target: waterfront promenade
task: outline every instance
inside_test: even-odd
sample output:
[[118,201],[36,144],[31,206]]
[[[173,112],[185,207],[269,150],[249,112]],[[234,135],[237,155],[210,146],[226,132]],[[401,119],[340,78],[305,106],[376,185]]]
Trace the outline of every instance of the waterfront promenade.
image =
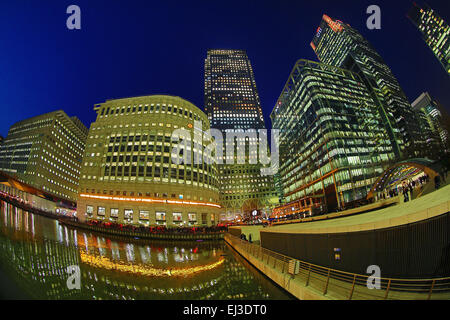
[[[333,233],[354,232],[378,229],[392,227],[415,222],[434,217],[450,211],[450,184],[448,184],[438,190],[426,194],[411,201],[404,203],[402,197],[397,197],[377,202],[379,205],[371,204],[363,207],[325,215],[321,216],[312,217],[300,220],[294,220],[266,227],[261,225],[249,226],[234,226],[228,228],[235,231],[235,235],[245,234],[247,239],[252,235],[253,242],[260,242],[260,232],[289,233],[299,233],[312,234]],[[374,210],[368,212],[367,209]],[[359,211],[365,211],[360,214]]]
[[[231,246],[262,272],[299,299],[399,299],[404,300],[427,299],[450,299],[450,278],[446,272],[438,268],[447,267],[441,264],[445,256],[446,235],[448,231],[448,214],[450,210],[450,184],[426,194],[406,203],[397,198],[396,204],[381,209],[355,215],[337,216],[317,221],[311,221],[314,217],[307,222],[283,224],[269,227],[255,226],[242,226],[230,227],[225,239]],[[379,262],[382,267],[381,289],[367,289],[368,274],[364,276],[365,268],[370,265],[369,261]],[[295,276],[287,273],[290,261],[299,261],[299,273]],[[335,261],[333,248],[342,248],[344,256],[343,261]],[[239,238],[241,232],[248,239],[251,233],[254,244]],[[430,275],[420,276],[421,272],[426,272],[434,269],[435,276]],[[343,266],[363,271],[343,272]],[[382,277],[391,272],[399,275]],[[324,263],[311,263],[315,259]],[[410,271],[416,275],[406,274]],[[291,256],[288,252],[297,253]]]
[[[227,233],[224,238],[226,242],[255,267],[291,294],[301,300],[431,300],[450,300],[450,277],[443,278],[419,279],[380,278],[380,289],[369,289],[367,285],[368,275],[356,274],[319,266],[292,258],[266,249],[256,244],[250,243]],[[299,263],[298,274],[289,274],[289,264],[294,262]]]
[[52,219],[58,220],[58,222],[71,228],[77,228],[105,234],[138,239],[174,240],[187,241],[222,240],[226,227],[204,227],[178,228],[146,227],[124,226],[116,224],[110,224],[82,222],[73,217],[69,217],[56,213],[52,210],[35,207],[29,202],[24,200],[17,196],[11,195],[0,190],[0,199],[8,203],[25,211]]
[[408,202],[399,201],[397,205],[357,215],[326,220],[317,221],[313,221],[305,223],[290,224],[273,226],[268,228],[262,229],[261,232],[290,233],[309,233],[307,234],[355,232],[378,229],[387,228],[415,222],[431,218],[450,211],[450,183],[440,189]]

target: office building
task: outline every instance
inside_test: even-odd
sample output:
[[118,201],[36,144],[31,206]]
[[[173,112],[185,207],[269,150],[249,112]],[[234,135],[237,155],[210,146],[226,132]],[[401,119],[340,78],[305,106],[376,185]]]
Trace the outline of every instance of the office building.
[[421,6],[415,3],[414,3],[407,15],[410,20],[420,32],[422,35],[423,39],[436,57],[446,72],[450,75],[450,27],[435,11],[425,4]]
[[446,127],[446,117],[448,123],[448,115],[444,109],[440,108],[437,102],[431,98],[427,91],[420,95],[412,104],[412,108],[418,115],[422,131],[426,138],[429,155],[435,160],[441,156],[444,152],[449,152],[449,133]]
[[76,201],[81,165],[88,130],[77,117],[69,117],[62,109],[18,122],[11,126],[8,135],[0,149],[0,170],[16,178],[20,181],[54,196],[65,200]]
[[[245,51],[241,50],[232,50],[210,49],[205,60],[205,88],[204,92],[206,112],[213,128],[221,130],[225,141],[227,134],[252,131],[256,133],[265,127],[260,101],[253,71],[250,61]],[[257,154],[249,152],[252,146],[258,148],[258,140],[254,137],[250,136],[246,138],[245,164],[239,164],[233,159],[224,158],[223,164],[218,165],[221,200],[225,212],[221,219],[233,219],[237,217],[249,218],[261,216],[267,214],[277,196],[273,184],[273,175],[261,175],[262,164],[249,164],[256,162]],[[233,164],[226,164],[227,160],[232,160]],[[225,147],[223,154],[226,155]]]
[[205,62],[205,110],[211,122],[211,127],[222,130],[233,129],[265,129],[264,120],[260,104],[260,100],[257,89],[252,67],[245,51],[241,50],[209,50]]
[[299,60],[295,65],[281,94],[271,114],[273,128],[280,130],[280,173],[283,195],[287,206],[298,204],[298,208],[306,208],[308,213],[312,212],[310,206],[327,207],[319,210],[322,212],[345,208],[365,198],[376,179],[396,156],[386,129],[382,124],[383,119],[379,116],[378,107],[366,85],[358,74],[345,69],[306,60]]
[[356,30],[347,24],[323,14],[322,20],[311,43],[313,49],[321,62],[327,64],[350,70],[359,74],[378,106],[378,112],[382,119],[382,123],[388,134],[395,153],[398,159],[415,157],[423,155],[425,141],[422,139],[415,115],[408,100],[393,73],[370,43]]
[[[179,97],[162,95],[145,96],[111,100],[96,105],[97,118],[90,128],[83,162],[77,206],[78,217],[82,220],[97,220],[127,224],[149,226],[155,225],[168,226],[208,226],[217,224],[220,210],[216,165],[211,161],[194,161],[194,157],[202,153],[205,147],[211,143],[206,140],[195,140],[196,133],[203,137],[204,131],[209,129],[209,122],[206,115],[193,104]],[[186,147],[180,155],[191,154],[191,161],[176,162],[172,158],[172,153],[179,144],[172,136],[175,131],[184,129],[189,135]],[[195,122],[202,122],[202,127],[198,128]]]

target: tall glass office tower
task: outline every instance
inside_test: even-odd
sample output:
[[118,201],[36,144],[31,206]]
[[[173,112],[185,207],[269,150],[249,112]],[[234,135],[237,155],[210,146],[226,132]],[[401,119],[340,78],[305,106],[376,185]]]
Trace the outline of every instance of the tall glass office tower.
[[378,107],[378,112],[382,120],[382,124],[387,132],[397,158],[419,156],[425,143],[421,137],[419,128],[413,110],[397,80],[390,69],[373,47],[357,30],[342,22],[323,15],[323,18],[311,44],[320,61],[324,63],[350,70],[359,74],[367,87]]
[[211,127],[222,130],[235,129],[265,129],[264,120],[260,104],[260,100],[256,86],[254,74],[249,60],[245,51],[241,50],[209,50],[205,62],[205,109],[211,124]]
[[448,116],[446,113],[445,109],[439,110],[441,109],[436,101],[431,98],[428,92],[423,92],[412,104],[413,110],[418,114],[418,118],[427,142],[430,155],[437,155],[438,158],[442,153],[449,152],[449,133],[446,128],[445,121]]
[[407,15],[412,22],[422,34],[424,40],[449,75],[450,75],[450,27],[435,11],[425,4],[421,7],[415,3]]
[[284,199],[288,205],[299,203],[311,203],[318,199],[331,211],[348,206],[353,202],[364,199],[367,195],[375,180],[395,157],[394,151],[386,129],[378,112],[378,107],[366,85],[358,74],[347,70],[324,64],[300,59],[294,67],[282,92],[271,114],[273,129],[280,129],[280,173]]
[[[265,128],[264,120],[261,108],[260,101],[251,64],[245,51],[241,50],[229,50],[214,49],[208,50],[205,62],[205,110],[207,114],[212,128],[221,130],[225,140],[225,136],[230,133],[257,131]],[[230,219],[236,216],[252,217],[268,213],[270,206],[270,199],[276,196],[273,186],[273,177],[261,175],[261,164],[250,164],[249,158],[258,156],[249,153],[250,145],[259,143],[256,138],[248,137],[246,141],[246,159],[245,164],[238,164],[236,160],[233,164],[223,164],[218,166],[219,170],[221,202],[226,209],[226,218]]]

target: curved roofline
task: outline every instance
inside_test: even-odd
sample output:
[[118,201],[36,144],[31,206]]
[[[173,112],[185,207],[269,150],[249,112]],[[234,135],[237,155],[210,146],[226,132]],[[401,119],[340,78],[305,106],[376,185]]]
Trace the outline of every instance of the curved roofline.
[[191,101],[179,96],[164,94],[153,94],[151,95],[147,95],[135,96],[118,98],[110,99],[106,99],[105,102],[94,104],[94,110],[98,108],[101,105],[105,103],[116,101],[133,99],[146,98],[150,98],[150,97],[154,98],[161,97],[170,98],[174,98],[182,100],[186,102],[196,108],[200,111],[207,117],[207,115],[205,111],[204,110],[193,103]]
[[394,169],[396,169],[404,165],[409,165],[423,170],[432,180],[436,175],[440,175],[440,171],[442,170],[441,165],[439,161],[435,161],[427,158],[413,158],[409,159],[403,160],[392,165],[388,168],[377,178],[375,182],[372,186],[367,196],[367,200],[374,197],[374,193],[378,190],[378,186],[381,186],[383,191],[388,180],[387,180],[391,175]]
[[129,99],[137,98],[150,97],[159,97],[157,96],[166,97],[179,98],[183,100],[187,101],[193,104],[193,103],[186,99],[179,96],[172,95],[166,94],[151,94],[149,95],[132,96],[126,97],[114,98],[110,99],[106,99],[105,102],[118,100]]

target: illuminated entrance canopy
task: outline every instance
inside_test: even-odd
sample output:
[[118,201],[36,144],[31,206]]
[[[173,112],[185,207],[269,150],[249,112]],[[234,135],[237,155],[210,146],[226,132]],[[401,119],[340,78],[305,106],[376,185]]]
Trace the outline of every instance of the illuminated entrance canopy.
[[442,170],[442,166],[437,162],[424,158],[417,158],[415,159],[411,159],[399,162],[387,169],[383,173],[376,181],[368,194],[367,199],[370,199],[374,197],[375,193],[380,192],[388,188],[397,182],[402,182],[405,178],[414,176],[422,171],[429,176],[432,181]]

